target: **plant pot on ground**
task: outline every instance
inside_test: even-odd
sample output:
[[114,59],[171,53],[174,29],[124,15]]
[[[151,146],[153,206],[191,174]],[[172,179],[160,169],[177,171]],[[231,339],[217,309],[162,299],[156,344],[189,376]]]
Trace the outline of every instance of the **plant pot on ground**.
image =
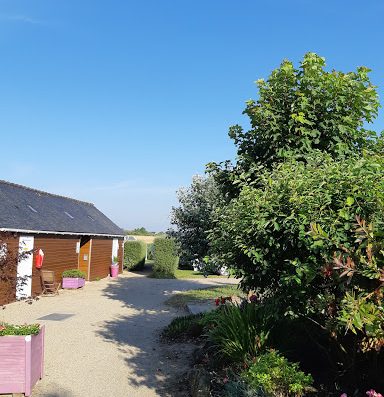
[[117,256],[114,256],[110,267],[110,274],[112,278],[114,278],[118,277],[119,269],[119,260]]
[[73,289],[82,288],[85,284],[85,279],[86,275],[81,271],[77,269],[71,269],[63,272],[62,277],[62,288],[67,289]]
[[45,327],[38,324],[18,326],[6,324],[0,324],[0,394],[7,393],[24,393],[26,397],[31,395],[33,386],[43,377],[44,353],[44,339]]

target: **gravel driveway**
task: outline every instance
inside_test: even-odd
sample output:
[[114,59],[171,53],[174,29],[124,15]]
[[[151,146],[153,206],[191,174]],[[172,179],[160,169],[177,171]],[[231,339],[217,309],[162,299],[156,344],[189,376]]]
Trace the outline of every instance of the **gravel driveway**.
[[[45,368],[45,376],[34,388],[33,397],[99,397],[110,396],[117,397],[140,396],[144,397],[178,395],[177,391],[168,393],[170,382],[183,372],[190,352],[173,353],[165,354],[158,340],[159,330],[180,313],[164,304],[164,300],[177,291],[200,288],[205,286],[231,283],[235,280],[213,278],[184,280],[158,280],[130,273],[122,275],[116,280],[106,279],[95,282],[87,283],[83,290],[62,290],[57,297],[44,297],[30,305],[24,302],[17,302],[9,305],[0,314],[0,321],[16,323],[25,323],[38,322],[46,325]],[[38,319],[54,313],[72,315],[60,321]]]

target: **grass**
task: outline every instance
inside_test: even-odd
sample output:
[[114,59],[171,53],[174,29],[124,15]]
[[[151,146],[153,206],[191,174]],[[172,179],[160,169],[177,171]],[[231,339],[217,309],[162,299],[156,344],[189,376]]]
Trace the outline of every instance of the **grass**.
[[[177,269],[174,276],[162,277],[164,276],[157,276],[152,272],[150,273],[148,277],[153,278],[165,278],[184,279],[189,279],[204,278],[204,277],[203,273],[198,271],[196,272],[192,270],[181,269]],[[214,275],[210,274],[209,273],[208,278],[226,278],[229,276]],[[146,265],[152,266],[154,262],[150,263],[147,260]]]
[[[200,278],[204,277],[203,273],[198,271],[195,272],[194,270],[182,269],[177,269],[175,273],[175,278],[177,279],[181,279]],[[228,276],[215,275],[211,275],[211,274],[207,277],[210,278],[215,278],[219,277],[221,278],[226,277]]]
[[188,303],[193,302],[201,302],[214,299],[223,296],[223,297],[236,295],[237,296],[244,296],[244,293],[238,289],[236,285],[225,285],[223,286],[219,286],[207,288],[192,290],[185,291],[174,295],[168,299],[165,303],[168,305],[178,308],[184,308]]

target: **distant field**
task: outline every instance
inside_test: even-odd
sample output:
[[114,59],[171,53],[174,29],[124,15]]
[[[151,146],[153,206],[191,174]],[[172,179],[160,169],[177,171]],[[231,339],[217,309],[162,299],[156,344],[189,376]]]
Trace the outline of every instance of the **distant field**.
[[159,236],[143,236],[135,235],[131,237],[133,237],[137,240],[142,241],[148,244],[152,244],[153,243],[155,238]]

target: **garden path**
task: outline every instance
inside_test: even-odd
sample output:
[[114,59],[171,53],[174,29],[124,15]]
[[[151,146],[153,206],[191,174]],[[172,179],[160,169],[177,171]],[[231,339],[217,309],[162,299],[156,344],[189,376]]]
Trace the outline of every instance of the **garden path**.
[[[45,366],[45,376],[34,388],[33,397],[102,397],[106,396],[127,397],[178,396],[177,385],[181,375],[187,368],[191,347],[182,344],[177,351],[159,342],[159,331],[176,316],[181,314],[177,310],[164,304],[165,300],[176,291],[180,291],[237,282],[235,280],[214,278],[185,280],[147,278],[143,275],[127,273],[116,279],[104,279],[97,282],[87,283],[83,290],[61,290],[60,295],[55,297],[43,297],[30,305],[25,302],[16,302],[9,305],[0,314],[0,321],[19,323],[39,322],[46,325]],[[59,321],[38,319],[53,313],[74,314]]]

